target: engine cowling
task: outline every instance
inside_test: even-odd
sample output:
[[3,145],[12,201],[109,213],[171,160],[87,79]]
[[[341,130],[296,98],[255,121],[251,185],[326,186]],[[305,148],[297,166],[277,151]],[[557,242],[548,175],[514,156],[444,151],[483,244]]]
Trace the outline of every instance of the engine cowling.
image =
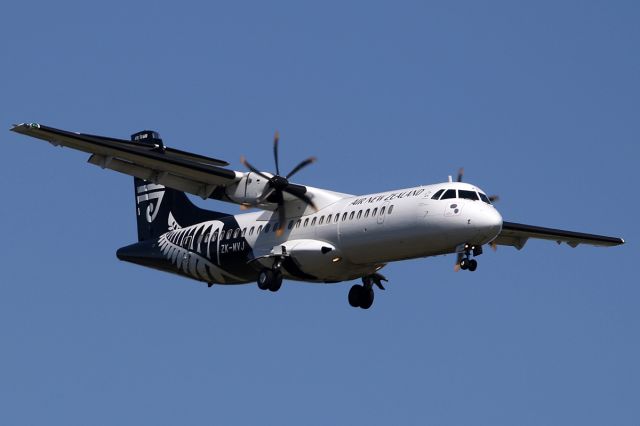
[[342,257],[338,249],[331,244],[323,241],[308,239],[299,239],[297,240],[291,240],[274,247],[271,252],[272,255],[284,255],[291,259],[302,272],[317,277],[324,277],[331,276],[333,271],[337,272],[341,270]]

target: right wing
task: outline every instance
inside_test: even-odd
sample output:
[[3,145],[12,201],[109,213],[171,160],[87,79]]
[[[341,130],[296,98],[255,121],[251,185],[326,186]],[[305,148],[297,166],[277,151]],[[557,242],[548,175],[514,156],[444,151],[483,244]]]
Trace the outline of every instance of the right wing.
[[[210,198],[240,204],[251,203],[262,194],[266,184],[266,180],[253,172],[241,172],[223,168],[229,164],[225,161],[142,141],[132,141],[88,134],[67,131],[34,123],[14,125],[11,131],[47,141],[56,146],[64,146],[91,154],[88,162],[95,165],[159,184],[206,199]],[[290,184],[300,193],[309,195],[317,206],[321,207],[334,202],[348,195],[302,185]],[[258,207],[268,210],[274,210],[278,204],[264,200]],[[286,202],[298,203],[297,199],[293,197]]]
[[519,250],[522,249],[529,238],[542,239],[555,241],[559,244],[563,242],[574,248],[580,244],[584,244],[596,246],[615,246],[625,243],[622,238],[583,233],[516,223],[503,221],[501,232],[492,244],[513,246]]

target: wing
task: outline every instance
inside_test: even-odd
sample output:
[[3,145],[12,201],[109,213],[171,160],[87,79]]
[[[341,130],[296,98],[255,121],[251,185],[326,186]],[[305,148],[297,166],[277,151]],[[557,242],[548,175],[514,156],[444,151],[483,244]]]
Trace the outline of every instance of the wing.
[[[236,171],[224,168],[230,164],[225,161],[172,148],[165,147],[158,138],[160,144],[141,141],[132,141],[102,136],[66,131],[34,123],[14,125],[11,131],[47,141],[56,146],[64,146],[91,154],[87,161],[104,169],[109,169],[146,180],[201,197],[205,199],[210,198],[240,204],[250,204],[261,195],[266,181],[256,174]],[[297,187],[297,192],[310,196],[319,207],[328,204],[348,195],[301,185],[292,185]],[[278,206],[274,203],[264,201],[258,206],[271,211]],[[298,202],[297,198],[284,201]]]
[[625,243],[622,238],[583,233],[576,232],[509,222],[503,222],[502,230],[492,244],[514,246],[519,250],[523,248],[527,241],[531,238],[555,241],[559,244],[563,242],[572,247],[576,247],[580,244],[584,244],[596,246],[615,246]]

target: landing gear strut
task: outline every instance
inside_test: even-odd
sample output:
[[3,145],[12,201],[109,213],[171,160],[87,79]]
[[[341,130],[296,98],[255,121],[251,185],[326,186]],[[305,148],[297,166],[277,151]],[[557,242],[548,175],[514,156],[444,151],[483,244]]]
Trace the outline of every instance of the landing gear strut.
[[350,290],[348,296],[348,302],[353,307],[359,307],[363,309],[368,309],[372,306],[374,299],[373,285],[375,284],[379,289],[384,290],[384,288],[380,281],[388,281],[385,277],[378,273],[368,276],[362,277],[363,285],[353,285]]
[[470,258],[472,253],[474,257],[482,254],[482,246],[473,246],[465,243],[464,249],[464,253],[458,253],[458,267],[463,270],[476,271],[478,264],[476,260]]

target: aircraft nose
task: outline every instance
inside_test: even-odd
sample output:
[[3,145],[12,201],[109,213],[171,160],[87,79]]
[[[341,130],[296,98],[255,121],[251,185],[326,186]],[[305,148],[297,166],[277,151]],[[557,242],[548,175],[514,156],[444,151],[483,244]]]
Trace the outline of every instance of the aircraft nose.
[[501,215],[495,208],[486,206],[488,207],[482,210],[478,215],[476,219],[476,224],[481,230],[483,237],[489,240],[493,240],[501,232],[503,220]]
[[486,216],[487,214],[486,222],[487,232],[493,237],[497,236],[501,232],[503,221],[501,214],[494,208],[492,208],[487,211]]

